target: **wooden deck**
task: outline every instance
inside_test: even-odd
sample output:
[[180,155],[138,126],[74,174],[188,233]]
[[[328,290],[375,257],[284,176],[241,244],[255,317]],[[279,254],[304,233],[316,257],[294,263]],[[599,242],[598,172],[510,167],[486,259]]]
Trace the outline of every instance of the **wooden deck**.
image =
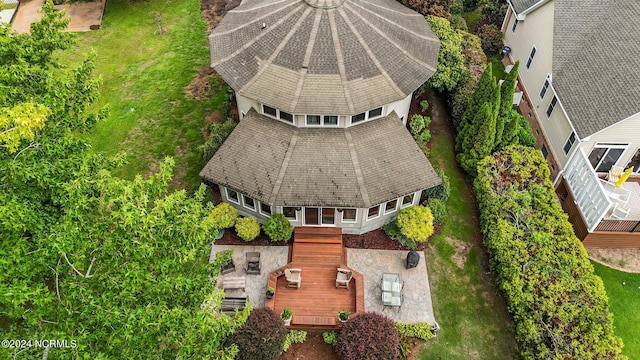
[[[293,313],[292,324],[289,328],[310,330],[317,329],[335,329],[339,323],[337,315],[340,310],[346,310],[353,314],[364,311],[364,285],[362,275],[354,271],[354,278],[350,284],[350,289],[336,289],[335,282],[338,267],[348,268],[346,261],[346,250],[342,245],[342,236],[340,228],[315,227],[297,227],[295,230],[294,243],[290,256],[291,261],[285,266],[270,274],[268,285],[276,289],[274,298],[266,301],[265,306],[270,308],[279,314],[284,307],[290,307]],[[301,268],[301,288],[289,288],[283,272],[287,268]]]

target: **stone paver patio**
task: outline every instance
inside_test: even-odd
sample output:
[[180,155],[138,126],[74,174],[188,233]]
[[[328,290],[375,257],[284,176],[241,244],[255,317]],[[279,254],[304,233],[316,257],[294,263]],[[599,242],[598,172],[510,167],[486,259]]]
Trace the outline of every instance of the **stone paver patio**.
[[[104,11],[106,0],[83,3],[55,5],[53,9],[60,10],[65,9],[66,15],[71,19],[66,31],[77,32],[95,30],[100,28]],[[42,18],[41,8],[45,0],[32,0],[30,1],[23,1],[20,6],[12,24],[12,29],[19,33],[26,33],[30,32],[30,24]]]

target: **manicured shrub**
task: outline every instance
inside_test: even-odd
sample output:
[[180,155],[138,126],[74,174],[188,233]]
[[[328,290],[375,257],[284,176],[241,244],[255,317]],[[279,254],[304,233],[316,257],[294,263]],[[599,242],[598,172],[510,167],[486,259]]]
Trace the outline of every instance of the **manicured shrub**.
[[344,323],[341,331],[334,346],[334,350],[342,360],[360,360],[364,359],[389,360],[394,360],[399,358],[400,339],[393,322],[382,314],[365,312],[357,314]]
[[442,180],[442,183],[434,187],[424,190],[421,195],[421,203],[427,202],[428,200],[433,198],[438,199],[446,203],[451,193],[451,189],[449,177],[445,174],[443,170],[436,168],[435,170]]
[[201,153],[203,159],[206,161],[210,160],[230,134],[235,127],[236,123],[232,119],[228,119],[223,123],[213,123],[208,126],[210,134],[206,140],[204,144],[199,146],[198,149]]
[[482,44],[483,51],[488,55],[493,55],[498,54],[502,46],[502,33],[498,27],[498,26],[491,24],[484,24],[479,27],[477,33],[481,40]]
[[451,27],[450,22],[446,19],[430,15],[425,17],[432,30],[441,41],[437,69],[427,82],[428,85],[440,92],[449,91],[455,88],[462,74],[465,70],[464,59],[462,55],[462,37],[460,32]]
[[284,342],[282,352],[286,352],[293,343],[302,343],[306,340],[307,332],[302,330],[289,330],[286,336],[286,338]]
[[339,334],[335,331],[326,331],[328,332],[323,332],[322,334],[324,342],[330,345],[334,345],[336,342],[338,335]]
[[450,18],[450,21],[452,28],[463,31],[468,31],[468,27],[466,21],[462,15],[456,14],[452,14]]
[[214,219],[214,226],[219,229],[224,229],[228,228],[233,227],[238,217],[238,212],[234,207],[227,203],[221,203],[215,207],[212,211],[210,216]]
[[428,143],[431,138],[431,134],[429,130],[428,129],[424,129],[420,135],[420,140],[424,143]]
[[403,246],[405,246],[411,249],[415,249],[416,245],[416,242],[408,238],[402,234],[396,220],[393,220],[383,226],[383,229],[388,236],[397,241]]
[[433,224],[443,224],[446,217],[447,212],[445,203],[438,199],[433,198],[428,200],[427,206],[431,211],[433,215]]
[[281,354],[285,340],[287,336],[287,331],[279,315],[267,308],[258,308],[251,311],[246,322],[231,335],[227,341],[230,343],[236,344],[239,350],[236,359],[241,360],[277,360]]
[[553,185],[549,178],[550,172],[546,162],[538,150],[521,146],[511,146],[481,161],[474,185],[480,210],[480,223],[484,241],[490,258],[490,265],[497,275],[497,285],[504,295],[515,325],[516,339],[520,343],[521,357],[525,359],[624,359],[621,353],[622,341],[614,335],[612,315],[609,311],[607,296],[601,279],[596,276],[582,244],[575,236],[571,225],[556,199]]
[[434,336],[431,330],[432,326],[427,323],[422,323],[412,324],[396,322],[395,327],[400,337],[400,358],[405,359],[409,356],[414,344],[417,339],[425,341],[430,339]]
[[424,128],[425,130],[425,123],[424,118],[420,115],[416,114],[411,117],[409,124],[410,130],[412,134],[412,135],[416,136],[421,133]]
[[260,233],[261,228],[256,218],[252,217],[243,217],[245,218],[240,218],[236,220],[235,229],[238,236],[245,241],[249,242],[255,239]]
[[433,216],[429,208],[422,206],[410,206],[400,210],[396,219],[397,226],[398,226],[402,235],[411,240],[417,242],[427,242],[428,237],[432,235],[434,230],[433,225]]
[[429,102],[427,100],[423,100],[419,102],[420,108],[423,113],[426,112],[429,106]]
[[293,230],[292,226],[286,217],[282,214],[276,213],[278,214],[273,214],[267,218],[263,229],[266,235],[273,241],[286,241],[290,239],[292,235]]

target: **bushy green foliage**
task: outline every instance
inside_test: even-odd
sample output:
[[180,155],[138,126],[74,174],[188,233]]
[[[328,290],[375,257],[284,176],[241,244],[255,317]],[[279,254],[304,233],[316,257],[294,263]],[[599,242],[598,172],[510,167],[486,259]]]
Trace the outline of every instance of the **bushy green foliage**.
[[334,346],[334,350],[342,360],[360,360],[365,359],[388,360],[393,360],[398,359],[399,355],[400,339],[393,322],[388,318],[378,313],[364,312],[351,317],[345,322]]
[[466,21],[462,15],[458,14],[452,14],[450,18],[450,23],[452,27],[454,29],[467,32],[468,31],[468,27]]
[[425,322],[415,323],[408,323],[396,322],[395,325],[396,330],[400,336],[413,337],[422,340],[429,340],[434,337],[432,330],[433,326],[430,324]]
[[237,345],[239,351],[236,357],[239,360],[277,360],[282,352],[283,346],[287,336],[287,331],[281,318],[269,308],[258,308],[251,311],[245,323],[239,328],[228,338],[228,342]]
[[517,144],[525,146],[534,147],[536,143],[536,139],[527,120],[520,114],[517,111],[513,110],[516,114],[513,115],[519,125],[518,128],[517,140]]
[[411,117],[409,124],[410,130],[413,135],[416,136],[425,128],[425,122],[423,116],[416,114]]
[[487,59],[482,49],[480,38],[473,34],[466,32],[462,32],[462,53],[464,60],[465,69],[461,76],[459,81],[455,88],[448,93],[448,102],[451,109],[451,118],[455,127],[458,128],[466,108],[468,100],[473,93],[478,82],[487,64]]
[[448,91],[454,89],[465,69],[462,53],[462,38],[461,33],[451,27],[449,21],[443,18],[430,15],[426,17],[433,31],[441,41],[440,46],[438,63],[436,71],[427,82],[429,86],[441,92]]
[[416,249],[416,243],[414,240],[410,239],[403,235],[398,225],[396,219],[383,226],[383,229],[388,236],[397,241],[402,245],[410,249]]
[[234,207],[227,203],[221,203],[212,210],[210,215],[213,220],[214,227],[218,229],[224,229],[233,227],[239,215],[237,211]]
[[483,24],[478,27],[477,33],[480,38],[482,42],[482,47],[485,53],[486,54],[491,55],[498,54],[501,49],[502,45],[502,33],[499,27],[493,24]]
[[429,130],[428,129],[424,129],[420,135],[420,140],[425,144],[429,142],[431,138],[431,134]]
[[419,243],[427,241],[428,237],[432,235],[434,230],[433,225],[433,216],[430,210],[423,206],[410,206],[400,210],[396,219],[396,222],[401,234],[411,240]]
[[423,100],[419,102],[420,108],[423,113],[426,112],[429,106],[429,102],[427,100]]
[[302,343],[306,340],[307,332],[302,330],[289,330],[286,336],[286,338],[284,342],[282,352],[286,352],[293,343]]
[[260,233],[261,228],[256,218],[252,217],[244,217],[236,220],[235,229],[238,236],[245,241],[249,242],[255,239]]
[[442,183],[436,186],[423,190],[421,197],[421,202],[425,202],[433,198],[438,199],[446,203],[449,198],[451,191],[450,179],[444,172],[443,170],[436,168],[435,171],[441,177]]
[[549,178],[549,170],[539,151],[521,146],[510,146],[481,162],[474,185],[480,208],[481,229],[490,258],[491,267],[497,274],[497,282],[507,301],[507,306],[515,321],[516,338],[520,345],[522,357],[528,359],[625,359],[621,354],[622,341],[614,335],[612,316],[608,309],[608,301],[602,281],[593,272],[593,268],[581,243],[575,236],[566,215],[556,200],[553,186]]
[[423,15],[430,15],[444,18],[448,18],[451,14],[449,12],[454,0],[398,0],[408,7],[414,10]]
[[292,235],[293,231],[292,226],[287,218],[282,214],[276,213],[268,217],[263,227],[265,234],[273,241],[286,241],[290,239]]
[[198,148],[201,153],[202,157],[205,162],[210,160],[231,133],[235,127],[236,123],[233,119],[229,118],[225,122],[221,123],[211,123],[208,127],[210,133],[204,144],[200,145]]
[[433,224],[443,224],[447,214],[446,204],[439,199],[433,198],[428,200],[427,206],[431,211],[433,215]]
[[499,150],[507,146],[517,143],[517,134],[519,125],[518,118],[519,114],[514,110],[512,102],[515,90],[515,86],[517,81],[519,65],[519,61],[514,64],[514,65],[509,73],[506,75],[504,80],[500,87],[500,105],[498,111],[496,130],[495,151]]
[[338,337],[338,333],[335,331],[326,331],[328,332],[323,332],[322,334],[324,342],[330,345],[334,345],[336,342]]

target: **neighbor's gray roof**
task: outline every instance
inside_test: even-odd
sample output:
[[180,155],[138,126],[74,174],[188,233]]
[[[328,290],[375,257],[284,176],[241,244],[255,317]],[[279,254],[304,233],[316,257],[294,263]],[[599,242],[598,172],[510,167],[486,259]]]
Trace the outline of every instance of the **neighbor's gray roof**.
[[579,137],[584,138],[639,112],[640,108],[640,29],[637,22],[640,17],[640,1],[599,0],[555,0],[554,5],[553,86]]
[[259,114],[251,109],[200,173],[203,179],[232,188],[270,205],[352,207],[367,208],[410,193],[440,184],[441,180],[395,113],[380,119],[347,128],[298,128]]
[[517,14],[519,14],[532,7],[538,3],[545,0],[508,0],[511,4],[514,10]]
[[292,113],[355,114],[404,98],[425,82],[436,70],[440,42],[430,28],[424,17],[394,0],[244,0],[238,7],[228,12],[209,38],[211,51],[212,66],[235,91],[244,96]]

